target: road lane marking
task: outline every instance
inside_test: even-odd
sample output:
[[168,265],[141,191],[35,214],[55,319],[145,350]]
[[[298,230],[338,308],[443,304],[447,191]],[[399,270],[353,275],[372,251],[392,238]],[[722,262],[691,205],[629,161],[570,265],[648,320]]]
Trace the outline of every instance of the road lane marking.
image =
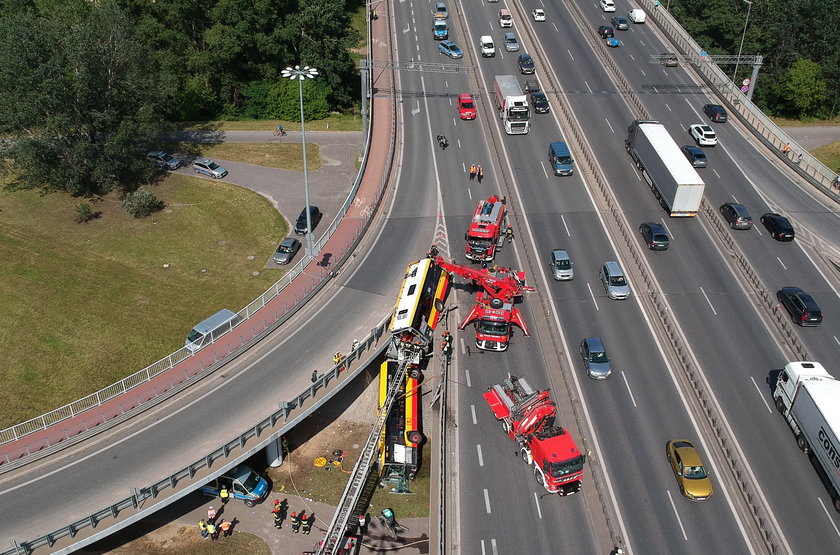
[[669,490],[666,490],[670,502],[675,515],[683,535],[684,538],[687,542],[687,536],[683,525]]
[[482,467],[484,466],[483,456],[481,446],[480,444],[476,444],[478,458],[479,466]]
[[561,222],[562,222],[568,237],[571,237],[570,231],[568,227],[567,223],[563,215],[561,215]]
[[484,490],[483,488],[483,493],[485,502],[486,514],[491,514],[492,513],[490,505],[488,490],[485,488]]
[[784,269],[787,270],[787,269],[786,265],[782,262],[780,258],[777,255],[777,260]]
[[829,521],[834,529],[836,534],[840,537],[840,531],[834,522],[832,516],[826,508],[825,504],[823,502],[821,497],[816,497],[820,505],[828,518]]
[[717,316],[717,313],[709,298],[706,294],[702,286],[701,285],[700,289],[702,293],[714,314]]
[[715,174],[718,179],[722,179],[719,173],[713,168],[712,170],[714,174]]
[[470,406],[472,418],[472,421],[474,425],[477,425],[477,421],[475,409],[475,406],[471,404]]
[[461,352],[462,354],[466,354],[466,345],[464,339],[462,338],[464,337],[460,338],[461,348]]
[[621,373],[632,402],[634,406],[634,408],[638,408],[636,403],[627,379],[624,371],[621,371]]
[[471,385],[471,381],[470,374],[468,369],[465,369],[465,374],[466,382],[468,387],[472,387]]
[[599,310],[598,305],[593,292],[589,283],[588,284],[588,281],[586,285],[589,291],[591,297],[595,306],[596,310]]
[[611,125],[608,119],[605,118],[605,121],[609,128],[612,133],[615,134],[614,128]]
[[572,60],[573,62],[574,60],[574,58],[570,50],[567,49],[567,52],[569,56]]
[[675,236],[667,224],[664,220],[664,218],[660,218],[660,220],[663,226],[666,230],[670,238],[671,239],[675,239]]
[[544,164],[542,160],[540,160],[540,165],[544,173],[546,179],[549,179],[549,177]]
[[491,550],[493,555],[498,555],[497,543],[495,538],[491,538]]
[[757,383],[751,375],[750,378],[758,393],[760,398],[764,403],[769,412],[771,413],[773,412],[763,395]]
[[534,497],[536,506],[538,513],[539,518],[542,519],[542,515],[540,506],[539,501],[539,497],[538,497],[536,492],[533,492]]

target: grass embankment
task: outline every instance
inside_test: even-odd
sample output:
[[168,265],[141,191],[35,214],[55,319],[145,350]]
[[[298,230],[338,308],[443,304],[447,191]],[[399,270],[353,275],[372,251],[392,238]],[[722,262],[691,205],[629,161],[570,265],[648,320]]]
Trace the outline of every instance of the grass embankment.
[[811,153],[822,162],[832,169],[836,173],[840,174],[840,140],[814,149]]
[[[298,171],[303,171],[303,152],[301,143],[221,143],[217,144],[199,143],[181,143],[172,149],[181,152],[189,152],[194,155],[287,170]],[[322,168],[319,145],[307,142],[307,165],[309,171],[316,171]],[[236,180],[236,175],[230,175],[228,179]]]
[[[184,122],[180,127],[185,130],[230,131],[274,131],[278,120],[251,120],[219,121],[195,122]],[[335,113],[324,119],[305,122],[306,131],[361,131],[361,117],[357,114],[343,114]],[[294,121],[280,121],[287,132],[300,132],[300,120]]]
[[[263,539],[251,533],[234,530],[230,536],[226,538],[221,536],[215,541],[202,539],[197,526],[188,527],[171,524],[154,530],[145,535],[121,545],[116,545],[106,540],[96,544],[99,548],[108,550],[109,555],[222,555],[234,553],[243,553],[249,555],[271,555],[271,550]],[[91,550],[81,550],[82,554],[95,553]]]

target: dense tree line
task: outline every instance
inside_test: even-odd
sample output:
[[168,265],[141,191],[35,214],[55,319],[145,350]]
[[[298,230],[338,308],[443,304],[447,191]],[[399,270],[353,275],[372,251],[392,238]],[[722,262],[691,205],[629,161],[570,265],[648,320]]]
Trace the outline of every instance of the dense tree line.
[[298,84],[280,77],[283,67],[300,64],[317,67],[321,76],[304,84],[306,118],[317,119],[334,110],[350,109],[358,95],[358,76],[349,51],[360,39],[350,26],[350,15],[361,0],[11,0],[0,0],[0,130],[8,139],[1,145],[4,168],[16,186],[66,191],[78,196],[100,195],[117,188],[127,192],[150,180],[151,170],[144,159],[144,151],[166,133],[172,122],[224,118],[265,118],[295,120],[299,117]]
[[[795,118],[830,118],[836,116],[840,107],[840,49],[837,45],[837,39],[840,34],[840,2],[826,2],[822,0],[753,0],[751,7],[745,0],[670,0],[669,9],[682,25],[700,45],[712,54],[738,54],[743,35],[743,54],[761,54],[764,58],[753,99],[762,109],[773,115]],[[741,64],[738,70],[737,83],[751,75],[752,67]],[[746,35],[744,31],[748,8],[750,12]],[[723,70],[732,75],[733,66]]]

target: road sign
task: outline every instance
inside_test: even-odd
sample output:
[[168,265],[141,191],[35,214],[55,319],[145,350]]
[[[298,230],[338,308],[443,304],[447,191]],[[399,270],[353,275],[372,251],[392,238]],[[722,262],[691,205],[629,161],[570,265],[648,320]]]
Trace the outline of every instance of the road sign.
[[740,88],[740,91],[743,93],[747,93],[749,91],[749,87],[745,85]]
[[746,78],[742,81],[742,85],[747,87],[750,85],[751,81],[749,78]]

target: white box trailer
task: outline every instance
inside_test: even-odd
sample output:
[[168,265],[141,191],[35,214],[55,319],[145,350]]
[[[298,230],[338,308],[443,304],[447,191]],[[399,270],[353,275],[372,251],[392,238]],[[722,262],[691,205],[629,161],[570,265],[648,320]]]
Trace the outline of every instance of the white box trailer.
[[655,121],[635,120],[628,129],[628,137],[625,141],[625,147],[662,206],[668,211],[671,217],[694,217],[700,208],[705,186],[704,182],[663,125]]
[[503,122],[504,129],[507,134],[528,134],[530,126],[530,109],[528,103],[528,98],[522,90],[517,79],[512,75],[496,75],[494,81],[494,88],[499,115]]
[[828,373],[819,362],[789,362],[778,376],[774,395],[776,407],[786,419],[796,438],[798,446],[809,455],[817,467],[822,470],[821,479],[829,490],[835,509],[840,513],[840,442],[837,435],[840,430],[840,382]]

